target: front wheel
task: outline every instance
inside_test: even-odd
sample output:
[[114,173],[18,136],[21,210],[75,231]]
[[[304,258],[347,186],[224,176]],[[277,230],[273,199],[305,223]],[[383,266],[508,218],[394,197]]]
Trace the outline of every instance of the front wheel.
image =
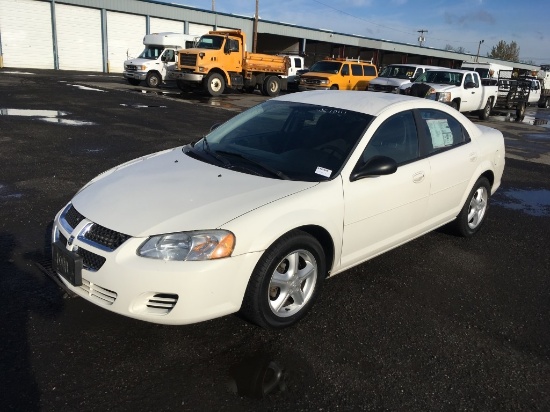
[[148,87],[154,88],[158,88],[160,85],[162,80],[159,74],[155,72],[149,72],[146,78],[146,83]]
[[322,246],[315,238],[300,230],[295,230],[283,236],[267,249],[254,270],[246,290],[240,313],[246,319],[264,328],[274,329],[287,327],[295,323],[305,315],[312,305],[319,292],[326,273],[324,252]]
[[452,101],[450,105],[452,108],[458,111],[459,109],[459,105],[457,101]]
[[222,95],[225,89],[225,81],[222,75],[218,73],[212,73],[206,78],[205,88],[208,94],[209,94],[213,97],[216,97]]
[[475,184],[467,199],[467,200],[461,211],[454,222],[455,231],[460,235],[464,237],[470,237],[479,231],[484,221],[488,207],[488,203],[490,195],[490,185],[488,179],[484,177],[480,177]]
[[548,98],[544,98],[544,100],[540,102],[539,101],[538,107],[541,108],[550,108],[550,97],[546,97]]
[[516,112],[516,120],[521,121],[525,118],[526,103],[520,103],[517,105]]

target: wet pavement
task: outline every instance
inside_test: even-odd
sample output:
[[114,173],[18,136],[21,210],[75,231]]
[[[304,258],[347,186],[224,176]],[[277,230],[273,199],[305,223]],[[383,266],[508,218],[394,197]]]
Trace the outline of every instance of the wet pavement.
[[547,125],[550,110],[529,107],[523,122],[507,121],[496,116],[482,123],[502,130],[507,144],[507,163],[502,188],[494,195],[483,231],[471,239],[456,238],[442,228],[329,280],[311,313],[295,327],[280,331],[264,331],[232,315],[189,326],[155,325],[115,315],[78,298],[68,297],[38,266],[48,267],[50,225],[53,217],[82,185],[104,170],[139,156],[197,140],[214,124],[266,99],[259,94],[230,93],[215,99],[166,87],[155,91],[126,84],[119,75],[3,69],[0,73],[0,328],[0,410],[27,411],[79,410],[148,411],[203,411],[469,410],[514,411],[550,409],[550,260],[547,246],[550,242],[550,131]]

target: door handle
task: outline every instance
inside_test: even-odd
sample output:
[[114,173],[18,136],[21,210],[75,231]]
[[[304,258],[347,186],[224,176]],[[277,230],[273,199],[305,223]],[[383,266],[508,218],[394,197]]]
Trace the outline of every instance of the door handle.
[[419,183],[423,181],[425,177],[425,176],[423,171],[420,171],[413,174],[413,182],[415,183]]

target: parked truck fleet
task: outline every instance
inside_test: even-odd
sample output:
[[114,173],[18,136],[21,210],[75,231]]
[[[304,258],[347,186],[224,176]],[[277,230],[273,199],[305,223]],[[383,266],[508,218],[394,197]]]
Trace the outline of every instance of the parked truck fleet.
[[176,65],[176,55],[178,50],[193,47],[196,36],[170,32],[163,32],[145,35],[143,41],[145,48],[141,54],[136,58],[130,59],[124,62],[124,69],[123,76],[131,85],[138,85],[141,81],[145,81],[148,87],[157,87],[167,79],[167,73]]

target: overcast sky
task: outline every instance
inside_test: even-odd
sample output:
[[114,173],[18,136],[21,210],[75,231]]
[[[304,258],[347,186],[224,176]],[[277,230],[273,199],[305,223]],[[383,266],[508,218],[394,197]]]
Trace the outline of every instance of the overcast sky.
[[[426,30],[424,46],[444,49],[447,44],[456,49],[460,47],[476,55],[480,40],[485,40],[481,45],[480,56],[486,56],[501,39],[509,43],[515,41],[520,49],[520,61],[532,61],[537,64],[550,63],[550,0],[336,0],[259,0],[259,19],[296,24],[304,27],[325,29],[347,34],[354,34],[377,39],[383,39],[418,45],[419,30]],[[211,11],[213,3],[217,12],[254,17],[256,0],[172,0],[164,2],[190,6]]]

